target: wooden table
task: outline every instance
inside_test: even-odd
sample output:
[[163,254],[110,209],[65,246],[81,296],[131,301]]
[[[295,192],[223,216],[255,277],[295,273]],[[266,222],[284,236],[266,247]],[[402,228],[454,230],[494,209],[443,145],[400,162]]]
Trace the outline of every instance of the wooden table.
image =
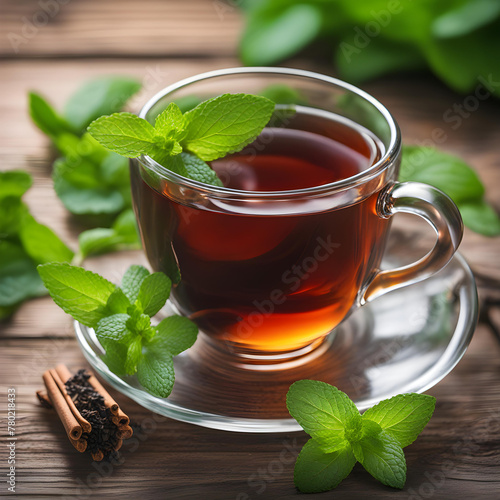
[[[4,472],[7,446],[5,410],[7,387],[15,387],[17,396],[17,495],[38,498],[88,498],[93,495],[127,498],[223,499],[290,498],[298,495],[293,484],[293,461],[280,462],[280,453],[287,447],[295,451],[307,440],[304,433],[281,435],[247,435],[213,431],[156,416],[112,390],[111,391],[143,429],[123,448],[122,463],[113,467],[92,463],[87,455],[80,455],[68,444],[58,418],[38,405],[34,392],[42,386],[41,372],[62,362],[75,369],[86,365],[74,338],[71,321],[48,297],[25,303],[8,323],[0,325],[1,435],[2,498],[7,494]],[[35,181],[26,198],[36,217],[52,227],[75,248],[79,226],[70,218],[53,192],[50,176],[51,156],[48,142],[29,121],[26,108],[28,89],[37,89],[59,107],[83,80],[100,74],[119,73],[137,75],[146,88],[134,102],[136,110],[153,93],[181,78],[208,70],[239,65],[235,49],[242,21],[234,4],[207,0],[151,0],[63,1],[2,0],[0,16],[0,169],[28,169]],[[455,370],[428,393],[437,397],[436,413],[418,441],[407,449],[408,479],[404,491],[396,492],[375,482],[359,465],[335,492],[313,497],[380,498],[402,499],[441,498],[500,498],[500,346],[485,326],[478,327],[468,352]],[[439,147],[462,156],[475,167],[488,188],[488,196],[500,209],[499,101],[486,100],[454,129],[442,119],[447,110],[465,98],[453,93],[432,77],[410,75],[380,80],[363,86],[390,108],[399,122],[406,142],[427,141],[436,127],[444,129],[448,137]],[[499,239],[489,239],[466,231],[461,250],[476,271],[500,278]],[[114,279],[132,262],[144,262],[141,252],[127,252],[90,259],[85,265]],[[287,65],[331,73],[331,67],[302,57]],[[53,6],[45,15],[41,4]]]

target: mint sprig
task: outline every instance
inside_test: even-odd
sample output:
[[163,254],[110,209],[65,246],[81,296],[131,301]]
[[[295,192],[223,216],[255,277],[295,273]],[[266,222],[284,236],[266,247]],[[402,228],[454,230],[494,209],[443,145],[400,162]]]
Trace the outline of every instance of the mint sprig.
[[212,169],[206,162],[211,161],[241,150],[256,138],[269,121],[274,110],[274,103],[265,97],[247,94],[225,94],[205,101],[183,114],[178,105],[172,102],[156,119],[154,126],[147,121],[129,113],[115,113],[109,116],[102,116],[89,125],[88,132],[103,146],[113,152],[131,158],[147,155],[167,168],[185,177],[212,185],[222,185]]
[[37,221],[30,213],[28,206],[23,202],[22,197],[32,184],[32,178],[27,172],[21,171],[0,172],[0,320],[9,317],[24,300],[46,294],[46,290],[36,270],[36,265],[51,261],[65,261],[70,262],[73,258],[73,252],[56,234],[53,230]]
[[294,480],[298,489],[303,492],[322,492],[335,488],[351,471],[357,460],[371,475],[384,484],[396,488],[403,488],[406,478],[406,464],[403,449],[414,441],[429,421],[435,408],[435,397],[413,393],[399,395],[381,402],[361,415],[350,398],[340,390],[324,382],[309,380],[301,380],[293,384],[288,391],[286,403],[290,413],[311,437],[298,456],[294,473]]
[[175,379],[173,357],[192,346],[196,340],[198,331],[196,325],[185,317],[173,316],[165,318],[156,326],[152,324],[151,319],[165,304],[170,294],[171,281],[165,274],[158,272],[151,274],[142,266],[130,266],[123,278],[120,288],[97,274],[69,264],[49,263],[38,266],[38,271],[54,302],[75,319],[95,330],[98,339],[105,351],[103,360],[113,372],[119,375],[136,375],[142,386],[152,394],[159,397],[166,397],[171,393]]

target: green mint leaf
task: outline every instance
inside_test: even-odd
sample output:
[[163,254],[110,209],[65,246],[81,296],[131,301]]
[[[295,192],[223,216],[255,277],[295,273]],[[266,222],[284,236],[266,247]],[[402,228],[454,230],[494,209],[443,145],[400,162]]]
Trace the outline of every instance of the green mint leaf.
[[182,113],[185,113],[193,109],[203,101],[197,96],[191,94],[178,98],[173,102],[178,106]]
[[140,82],[130,77],[116,76],[98,78],[87,82],[74,93],[69,99],[66,104],[64,114],[67,121],[77,130],[83,130],[94,120],[103,115],[108,115],[120,111],[128,100],[136,93],[140,90],[141,86]]
[[36,266],[20,245],[8,241],[0,240],[0,305],[3,309],[2,315],[5,317],[14,311],[14,306],[29,298],[36,297],[47,293],[42,281],[37,273]]
[[301,492],[308,493],[314,493],[328,491],[338,486],[342,480],[346,478],[350,473],[356,462],[356,460],[350,446],[345,446],[341,449],[332,453],[324,453],[319,445],[314,439],[310,439],[303,447],[297,459],[294,471],[294,481],[296,486]]
[[113,315],[102,318],[97,324],[95,331],[97,338],[104,347],[109,339],[110,340],[121,343],[126,345],[130,343],[134,335],[128,328],[127,324],[130,317],[128,314],[113,314]]
[[131,306],[130,302],[120,287],[116,287],[109,297],[106,306],[108,313],[112,314],[127,313]]
[[165,304],[170,294],[171,285],[171,281],[163,272],[155,272],[144,279],[141,284],[135,304],[148,316],[154,316]]
[[[55,140],[55,144],[58,149],[69,161],[73,162],[79,159],[84,159],[90,161],[97,166],[111,153],[105,148],[88,133],[86,133],[81,137],[74,134],[66,133],[60,136]],[[99,178],[95,181],[99,182]]]
[[0,306],[0,321],[4,320],[4,319],[8,318],[16,311],[16,307],[14,306],[7,306],[9,307]]
[[76,320],[87,326],[94,328],[100,320],[107,315],[106,306],[108,299],[117,287],[99,275],[75,266],[63,263],[48,263],[37,266],[38,271],[44,283],[55,303]]
[[500,218],[492,206],[488,204],[485,200],[479,200],[477,201],[460,203],[458,206],[460,210],[464,224],[475,232],[490,237],[500,235]]
[[274,110],[274,103],[264,97],[246,94],[225,94],[202,103],[192,110],[185,113],[184,117],[186,125],[186,134],[181,143],[184,149],[194,154],[205,161],[211,161],[222,157],[229,153],[233,153],[239,151],[257,137],[270,119]]
[[67,247],[65,243],[48,227],[38,222],[30,215],[26,215],[21,224],[19,236],[25,250],[37,264],[41,264],[49,262],[71,262],[74,255],[73,251]]
[[156,161],[162,165],[166,165],[166,163],[170,158],[175,156],[182,152],[182,147],[178,142],[173,139],[163,137],[159,135],[155,135],[155,143],[153,147],[149,150],[147,154]]
[[475,0],[464,3],[466,4],[459,3],[443,14],[433,20],[432,27],[432,33],[435,37],[448,39],[466,35],[487,24],[490,24],[494,19],[500,15],[500,4],[494,0]]
[[138,235],[135,216],[132,209],[128,209],[121,213],[111,228],[97,228],[88,230],[81,233],[78,238],[79,244],[79,253],[82,259],[86,258],[90,255],[95,255],[120,250],[140,248],[140,243]]
[[61,178],[75,187],[83,189],[91,189],[102,188],[103,184],[99,174],[99,165],[85,158],[75,156],[70,158],[59,158],[53,165],[54,170],[53,177],[55,183]]
[[107,154],[101,162],[99,170],[100,178],[107,186],[119,187],[123,187],[130,190],[129,163],[129,159],[112,152],[107,151]]
[[44,133],[54,140],[62,134],[67,133],[73,133],[73,127],[53,109],[47,101],[38,94],[31,92],[29,94],[29,113],[36,126]]
[[307,104],[304,98],[299,91],[285,84],[271,84],[263,89],[259,94],[260,96],[265,97],[270,100],[277,104],[283,105],[292,104]]
[[296,5],[286,2],[286,7],[278,8],[268,2],[260,2],[262,7],[254,10],[243,36],[240,47],[240,56],[245,65],[252,66],[269,65],[291,56],[318,36],[323,26],[323,15],[320,9],[316,6],[303,3]]
[[148,351],[143,354],[137,365],[137,377],[139,382],[147,391],[156,396],[162,398],[166,398],[171,393],[175,379],[173,362],[171,356],[160,355],[154,352]]
[[394,437],[403,448],[413,443],[430,419],[434,411],[436,401],[434,397],[427,395],[411,393],[412,394],[401,394],[381,402],[366,411],[362,416],[363,421],[370,420],[379,424],[382,429]]
[[151,341],[154,337],[156,333],[155,328],[151,324],[151,320],[149,315],[143,313],[134,305],[134,309],[130,318],[127,323],[128,328],[133,331],[140,336],[145,343]]
[[127,270],[123,276],[121,284],[121,288],[129,300],[132,304],[136,301],[142,284],[146,277],[150,275],[149,271],[145,267],[138,265],[131,265]]
[[162,164],[172,171],[185,177],[207,184],[218,186],[222,186],[222,183],[213,169],[207,164],[205,162],[194,155],[187,153],[182,153],[179,155],[167,158]]
[[175,315],[163,319],[156,327],[156,334],[153,339],[148,345],[148,349],[153,349],[157,352],[165,351],[175,356],[188,349],[193,345],[197,338],[198,330],[197,325],[187,318],[179,315]]
[[481,199],[484,194],[484,188],[475,171],[460,158],[432,148],[412,146],[404,146],[403,151],[402,162],[399,177],[400,181],[413,181],[429,184],[443,191],[457,204],[469,200]]
[[[375,436],[381,432],[382,428],[375,422],[368,420],[363,420],[360,415],[360,418],[351,419],[346,426],[345,436],[345,440],[349,442],[352,446],[367,436]],[[322,448],[324,451],[328,451],[323,445]]]
[[68,210],[72,213],[78,215],[88,215],[115,214],[120,212],[125,208],[127,203],[122,192],[114,187],[108,187],[102,184],[94,186],[86,186],[84,181],[79,181],[75,179],[78,170],[81,175],[85,169],[90,174],[85,176],[94,184],[98,181],[99,177],[91,177],[90,173],[96,171],[96,166],[89,161],[78,158],[74,162],[67,159],[60,159],[55,162],[53,176],[55,192]]
[[359,418],[359,412],[354,404],[344,392],[324,382],[309,380],[301,380],[293,383],[287,394],[286,403],[291,416],[299,423],[308,434],[328,449],[345,439],[345,430],[347,425],[352,425],[352,421]]
[[11,171],[0,172],[0,200],[7,197],[20,197],[32,186],[32,177],[26,172],[19,170],[13,170]]
[[128,346],[126,360],[124,366],[125,370],[128,375],[132,375],[136,373],[138,364],[142,356],[142,341],[141,337],[135,337]]
[[105,342],[101,342],[106,352],[102,359],[106,364],[112,372],[118,375],[127,375],[125,365],[127,358],[127,353],[128,349],[127,344],[119,342],[109,339],[108,338]]
[[3,238],[15,236],[17,237],[20,231],[23,220],[29,215],[28,207],[21,201],[20,197],[10,196],[5,198],[0,198],[0,238]]
[[352,447],[356,458],[373,477],[384,484],[391,487],[403,489],[406,479],[406,463],[403,450],[396,438],[392,437],[388,432],[384,431],[375,436],[371,435],[367,436]]
[[102,116],[91,123],[88,127],[88,131],[101,145],[114,152],[130,158],[134,158],[144,154],[149,154],[156,146],[155,128],[147,121],[131,113],[121,112],[123,113],[115,113],[109,116]]
[[160,135],[177,139],[181,136],[184,131],[185,125],[184,117],[178,105],[174,103],[170,103],[166,109],[156,118],[155,125],[155,132]]
[[396,44],[381,37],[372,38],[370,43],[361,51],[357,51],[348,57],[346,57],[344,47],[349,46],[354,47],[354,38],[357,32],[353,31],[345,34],[337,49],[335,59],[336,65],[340,74],[348,81],[357,82],[363,82],[390,72],[416,70],[425,67],[425,60],[419,52],[419,49],[410,43],[404,43]]

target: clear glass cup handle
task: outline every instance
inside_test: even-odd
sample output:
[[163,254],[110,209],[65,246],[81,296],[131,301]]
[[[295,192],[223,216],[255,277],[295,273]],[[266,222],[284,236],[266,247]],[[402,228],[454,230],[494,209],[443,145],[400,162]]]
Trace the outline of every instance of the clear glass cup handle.
[[441,191],[431,186],[416,182],[394,183],[380,193],[377,206],[378,216],[388,218],[399,212],[412,214],[422,217],[431,225],[437,234],[436,243],[429,253],[415,263],[395,269],[378,272],[366,287],[361,299],[361,304],[369,302],[389,291],[399,288],[424,280],[439,271],[450,261],[458,247],[462,238],[463,230],[462,218],[458,209],[451,199]]

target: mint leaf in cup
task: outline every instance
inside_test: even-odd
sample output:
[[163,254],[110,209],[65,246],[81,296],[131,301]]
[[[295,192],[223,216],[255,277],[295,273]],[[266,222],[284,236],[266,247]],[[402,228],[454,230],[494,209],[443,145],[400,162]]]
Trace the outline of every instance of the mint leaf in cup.
[[239,151],[255,139],[270,120],[275,107],[274,103],[265,97],[247,94],[225,94],[202,103],[184,115],[186,123],[186,135],[182,141],[182,145],[184,149],[196,155],[204,161],[211,161],[222,157],[229,153],[233,153]]
[[226,94],[205,101],[183,114],[178,105],[172,102],[156,119],[154,126],[147,121],[129,113],[116,113],[109,116],[103,116],[92,122],[87,129],[90,135],[106,148],[121,155],[131,158],[147,155],[173,172],[193,180],[212,185],[222,186],[221,182],[209,165],[204,162],[215,160],[242,149],[256,138],[271,119],[275,106],[273,102],[265,97],[248,94]]
[[155,131],[156,133],[165,137],[172,137],[176,139],[181,137],[185,130],[185,118],[179,106],[175,103],[170,103],[167,107],[155,120]]
[[182,176],[204,183],[217,186],[222,186],[222,183],[213,169],[206,163],[195,155],[188,153],[182,153],[176,156],[171,156],[165,159],[163,163],[168,169]]
[[312,438],[306,444],[299,455],[295,467],[294,478],[295,484],[300,491],[309,493],[327,491],[336,487],[351,471],[356,461],[360,462],[368,473],[384,484],[396,488],[403,488],[406,478],[406,464],[403,448],[413,442],[423,429],[431,417],[435,407],[435,398],[427,395],[413,394],[402,394],[381,402],[361,415],[354,404],[347,395],[338,389],[323,382],[308,380],[302,380],[292,384],[288,392],[286,401],[289,412]]
[[88,128],[89,134],[104,147],[118,154],[131,158],[135,158],[143,154],[149,154],[154,150],[156,143],[155,129],[150,123],[129,112],[123,112],[119,113],[115,113],[109,116],[102,116],[91,123]]

